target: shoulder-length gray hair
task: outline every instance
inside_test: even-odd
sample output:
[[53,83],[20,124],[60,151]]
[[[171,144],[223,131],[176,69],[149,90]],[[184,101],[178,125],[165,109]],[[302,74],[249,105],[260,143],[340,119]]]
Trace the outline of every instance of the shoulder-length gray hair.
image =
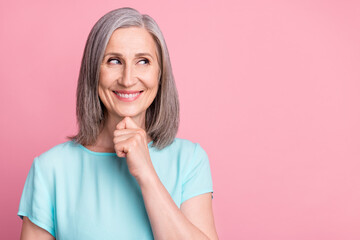
[[78,81],[77,90],[76,114],[79,130],[77,135],[68,137],[83,145],[93,145],[104,125],[106,114],[106,109],[98,95],[98,87],[100,67],[107,44],[113,32],[118,28],[137,27],[145,28],[152,36],[156,42],[158,58],[161,72],[160,73],[159,88],[156,96],[153,102],[146,111],[145,125],[147,134],[152,138],[153,144],[156,148],[161,149],[172,143],[178,131],[179,119],[179,103],[177,91],[172,71],[169,55],[165,41],[161,31],[157,24],[150,16],[140,14],[137,10],[130,8],[119,8],[108,13],[98,20],[92,29],[88,37],[83,55]]

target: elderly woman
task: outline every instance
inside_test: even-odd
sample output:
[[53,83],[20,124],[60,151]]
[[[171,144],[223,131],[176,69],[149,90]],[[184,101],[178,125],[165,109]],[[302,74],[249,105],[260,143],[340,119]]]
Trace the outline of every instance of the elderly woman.
[[199,145],[183,139],[175,138],[178,128],[179,117],[178,98],[166,44],[160,29],[153,19],[130,8],[123,8],[112,11],[105,15],[95,24],[88,37],[82,61],[77,90],[77,116],[79,132],[68,141],[54,147],[34,159],[26,181],[20,202],[18,215],[23,219],[21,239],[74,239],[78,240],[101,239],[217,239],[212,210],[212,182],[208,158],[205,152]]

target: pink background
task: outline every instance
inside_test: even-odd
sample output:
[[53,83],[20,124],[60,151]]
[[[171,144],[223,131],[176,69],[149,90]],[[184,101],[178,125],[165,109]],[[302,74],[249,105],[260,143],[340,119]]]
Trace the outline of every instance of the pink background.
[[75,133],[75,91],[80,62],[87,35],[97,19],[114,8],[129,6],[154,17],[162,29],[168,44],[181,101],[181,124],[178,136],[200,143],[209,154],[214,182],[214,208],[217,230],[221,239],[266,239],[289,240],[304,239],[351,240],[360,239],[360,21],[360,1],[287,1],[283,0],[215,1],[91,1],[87,0],[67,1],[37,1],[1,1],[0,6],[0,47],[1,161],[0,186],[1,194],[0,239],[19,239],[22,221],[16,215],[24,183],[34,157],[55,145],[65,141],[65,136]]

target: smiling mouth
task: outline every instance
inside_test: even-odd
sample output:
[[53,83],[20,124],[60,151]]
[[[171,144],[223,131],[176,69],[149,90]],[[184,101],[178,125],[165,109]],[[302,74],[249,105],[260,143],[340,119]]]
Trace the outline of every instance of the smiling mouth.
[[119,100],[126,101],[132,101],[136,99],[137,99],[137,97],[144,91],[125,91],[127,92],[123,91],[121,92],[117,91],[113,91],[113,92],[117,97]]

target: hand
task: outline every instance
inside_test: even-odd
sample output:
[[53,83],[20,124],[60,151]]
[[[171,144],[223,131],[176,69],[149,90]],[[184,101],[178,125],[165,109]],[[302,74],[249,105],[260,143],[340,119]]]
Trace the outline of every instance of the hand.
[[147,135],[144,129],[138,127],[136,123],[129,117],[125,117],[123,120],[118,123],[114,132],[114,146],[117,156],[122,157],[126,157],[127,162],[130,174],[134,176],[138,181],[142,178],[146,178],[150,174],[155,172],[154,168],[152,164],[149,152],[147,140]]

